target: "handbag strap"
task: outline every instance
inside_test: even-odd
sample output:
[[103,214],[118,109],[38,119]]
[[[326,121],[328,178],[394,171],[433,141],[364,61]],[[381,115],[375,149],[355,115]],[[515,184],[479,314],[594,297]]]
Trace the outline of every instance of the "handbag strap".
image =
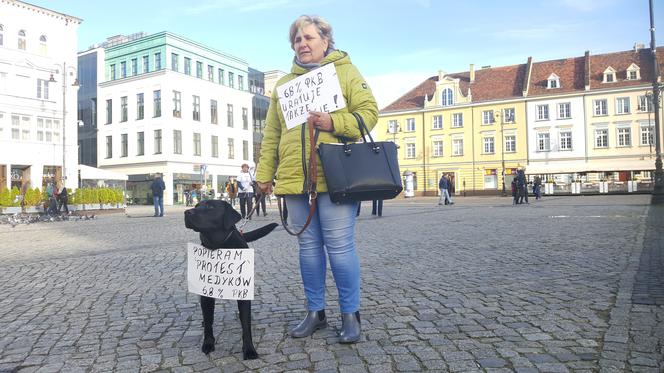
[[296,232],[289,229],[283,214],[283,206],[282,208],[283,197],[278,197],[278,206],[281,223],[287,233],[294,236],[298,236],[304,232],[310,224],[316,209],[317,201],[317,169],[318,171],[317,163],[317,159],[315,151],[315,146],[319,133],[317,128],[314,133],[314,128],[312,124],[307,122],[309,133],[310,146],[309,169],[307,180],[307,193],[309,197],[309,213],[306,222],[300,231]]

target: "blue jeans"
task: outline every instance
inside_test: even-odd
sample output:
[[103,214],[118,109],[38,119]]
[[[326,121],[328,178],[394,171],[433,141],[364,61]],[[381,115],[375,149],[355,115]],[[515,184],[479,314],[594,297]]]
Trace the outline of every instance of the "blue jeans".
[[157,216],[163,216],[164,210],[163,200],[163,196],[153,196],[154,209],[155,211],[154,215]]
[[[335,204],[331,201],[327,192],[318,194],[317,208],[309,226],[298,238],[300,249],[299,255],[300,263],[300,269],[309,311],[325,310],[326,251],[339,295],[339,302],[342,313],[351,313],[359,310],[360,304],[360,266],[354,242],[354,231],[358,203]],[[308,197],[304,195],[288,195],[286,199],[289,217],[294,230],[299,231],[306,221],[309,213]]]

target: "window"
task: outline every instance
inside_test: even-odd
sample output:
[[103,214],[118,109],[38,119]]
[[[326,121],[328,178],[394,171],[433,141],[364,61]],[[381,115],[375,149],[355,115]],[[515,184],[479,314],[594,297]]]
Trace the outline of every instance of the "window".
[[484,154],[494,154],[495,152],[494,137],[484,137]]
[[631,145],[631,128],[627,127],[623,127],[621,128],[617,128],[618,140],[618,146],[621,147],[630,147]]
[[106,124],[111,124],[112,122],[112,99],[107,99],[106,102]]
[[537,134],[537,141],[538,151],[549,151],[550,149],[550,134],[547,132],[542,132]]
[[175,154],[182,154],[182,134],[181,130],[174,130],[173,133],[173,140],[174,138],[173,145],[174,145],[173,152]]
[[150,70],[149,59],[149,55],[148,57],[147,55],[142,57],[143,65],[143,73],[148,73]]
[[137,58],[133,58],[131,61],[131,68],[132,76],[134,76],[138,74],[138,65]]
[[158,130],[154,130],[154,154],[161,154],[162,152],[162,131],[163,130],[159,129]]
[[441,93],[441,105],[444,106],[451,106],[455,103],[454,102],[453,92],[451,88],[445,88]]
[[144,132],[140,131],[142,132],[137,132],[137,156],[143,156],[144,154]]
[[406,144],[406,158],[410,159],[414,159],[416,156],[416,147],[415,143],[411,142],[407,143]]
[[234,88],[234,73],[232,72],[228,72],[228,86],[232,88]]
[[217,77],[218,81],[218,84],[223,84],[224,82],[224,70],[222,69],[218,69]]
[[228,159],[234,159],[234,139],[232,138],[228,138],[228,143],[227,141],[228,147]]
[[482,112],[483,114],[483,122],[482,122],[484,125],[491,124],[495,122],[493,112],[493,110],[487,110]]
[[207,68],[207,72],[208,80],[210,81],[214,81],[213,71],[214,69],[212,65],[208,65]]
[[434,140],[432,145],[433,151],[433,156],[436,157],[442,157],[443,155],[443,141],[441,140]]
[[[20,117],[17,115],[12,115],[12,139],[16,140],[20,139]],[[47,141],[51,141],[51,139],[47,137]],[[50,132],[47,133],[50,134]]]
[[[242,108],[242,115],[243,125],[243,129],[247,130],[248,128],[248,109],[246,108]],[[248,158],[243,158],[246,159]]]
[[120,157],[127,157],[128,149],[128,135],[126,134],[121,134],[121,152]]
[[560,132],[560,150],[572,150],[572,132],[570,131],[564,131]]
[[26,34],[25,30],[20,30],[18,33],[18,49],[22,50],[26,50]]
[[452,127],[455,128],[459,128],[463,127],[463,113],[454,113],[453,116],[453,120]]
[[411,132],[415,131],[415,119],[413,118],[407,118],[406,121],[406,132]]
[[49,90],[48,88],[49,84],[49,80],[37,79],[37,98],[41,98],[47,100],[49,99]]
[[389,120],[388,123],[388,133],[396,133],[398,129],[398,125],[396,120]]
[[638,80],[638,72],[636,71],[628,71],[627,74],[627,79],[630,80]]
[[640,128],[640,145],[643,146],[653,145],[654,143],[654,138],[652,130],[652,126],[648,125],[642,125]]
[[179,58],[178,54],[174,53],[172,53],[171,56],[171,67],[172,71],[179,71]]
[[110,78],[111,80],[115,80],[116,78],[116,66],[115,64],[111,64],[110,67]]
[[627,68],[626,75],[627,80],[640,80],[640,68],[635,64],[633,63]]
[[187,75],[191,75],[191,58],[187,57],[185,57],[184,60],[184,73]]
[[203,70],[203,63],[199,61],[197,61],[196,64],[196,77],[198,78],[202,78]]
[[433,129],[442,129],[443,127],[443,119],[442,115],[434,115],[433,118]]
[[547,80],[547,89],[551,89],[560,88],[560,78],[555,74],[551,74]]
[[240,90],[244,90],[244,80],[242,75],[239,75],[238,78],[238,89]]
[[598,100],[594,100],[593,102],[594,112],[594,116],[603,116],[607,115],[607,100],[605,99],[600,99]]
[[178,91],[173,91],[173,116],[176,117],[180,118],[181,116],[181,93]]
[[4,28],[2,24],[0,24],[0,46],[3,46],[4,45],[3,38],[3,34]]
[[643,112],[652,112],[653,110],[652,96],[650,95],[641,95],[643,96],[638,96],[638,105],[637,110]]
[[608,129],[606,128],[595,129],[595,147],[598,148],[608,148]]
[[161,61],[161,53],[157,52],[159,53],[155,53],[154,57],[155,59],[155,70],[161,70],[162,66]]
[[616,75],[615,77],[616,72],[613,68],[609,66],[604,72],[603,75],[603,83],[612,83],[616,81]]
[[568,103],[559,103],[558,106],[558,119],[570,119],[571,117],[571,103],[567,102]]
[[233,127],[233,105],[231,104],[227,104],[227,119],[228,127]]
[[628,97],[618,97],[620,98],[616,98],[616,113],[619,114],[626,114],[630,113],[630,98]]
[[201,134],[199,133],[193,133],[193,155],[196,156],[201,156]]
[[248,151],[249,147],[248,142],[247,140],[243,140],[243,160],[247,160],[249,159],[249,155]]
[[192,96],[193,102],[193,120],[198,121],[200,121],[200,97],[195,95]]
[[106,136],[106,154],[105,158],[108,159],[112,158],[112,136]]
[[40,47],[39,51],[41,55],[46,56],[48,51],[47,39],[46,35],[41,35],[40,38]]
[[212,100],[210,101],[211,115],[211,123],[213,124],[217,124],[218,122],[218,105],[216,100]]
[[503,123],[514,123],[515,121],[515,109],[513,108],[507,108],[503,110]]
[[453,139],[452,142],[453,147],[452,152],[453,150],[453,156],[461,156],[464,154],[463,149],[463,139]]
[[505,152],[511,153],[516,152],[516,136],[514,135],[506,135],[505,138]]
[[140,120],[144,119],[144,94],[142,93],[138,93],[137,96],[137,115],[136,120]]
[[121,96],[121,122],[126,122],[128,119],[128,100],[127,96],[123,96],[122,98]]
[[121,78],[126,78],[127,74],[126,62],[124,61],[122,61],[121,64]]
[[160,90],[156,90],[154,91],[153,92],[153,117],[160,117],[161,115],[161,92]]
[[538,105],[536,106],[537,114],[537,120],[549,120],[549,108],[548,104],[544,105]]
[[212,157],[217,158],[219,157],[218,140],[218,136],[214,135],[212,135],[211,138],[211,153]]

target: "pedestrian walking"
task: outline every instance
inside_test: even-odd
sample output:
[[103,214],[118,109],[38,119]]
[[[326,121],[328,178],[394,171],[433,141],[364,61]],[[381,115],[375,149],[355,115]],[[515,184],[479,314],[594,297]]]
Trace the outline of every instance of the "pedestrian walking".
[[[249,171],[249,165],[245,163],[241,167],[241,171],[237,178],[238,194],[240,205],[241,215],[244,219],[250,211],[251,212],[253,206],[252,202],[253,198],[253,188],[252,184],[254,180]],[[250,215],[247,219],[251,219]]]
[[[303,321],[290,331],[291,336],[297,338],[310,336],[318,329],[327,327],[325,294],[326,264],[328,258],[338,292],[342,323],[339,338],[339,343],[353,343],[359,341],[361,333],[360,314],[360,264],[356,249],[354,235],[358,202],[333,203],[329,196],[322,167],[319,162],[317,177],[317,204],[309,226],[298,236],[299,248],[300,270],[307,302],[307,314]],[[350,59],[346,52],[335,49],[331,26],[321,17],[304,15],[297,18],[290,27],[290,47],[295,53],[291,74],[284,76],[277,85],[283,84],[324,65],[334,67],[346,102],[346,107],[333,112],[310,111],[306,122],[300,125],[315,129],[318,136],[318,142],[337,143],[340,135],[353,141],[362,137],[354,114],[360,115],[369,129],[373,129],[377,120],[378,108],[370,88]],[[273,95],[268,111],[257,174],[258,186],[267,194],[272,193],[272,182],[276,174],[280,175],[274,193],[284,196],[288,206],[292,227],[300,230],[309,216],[309,195],[305,192],[307,164],[303,164],[310,156],[308,131],[296,129],[288,130],[276,95]]]
[[535,195],[536,200],[542,199],[541,198],[541,179],[539,176],[535,176],[533,183],[533,191]]
[[151,184],[150,188],[152,191],[153,197],[154,211],[154,217],[163,217],[164,212],[163,195],[165,188],[165,184],[160,174],[156,174],[155,178]]
[[67,188],[63,185],[63,186],[59,193],[58,198],[59,202],[58,213],[63,212],[63,208],[64,208],[64,212],[69,215],[68,204],[68,192]]
[[450,182],[446,175],[442,175],[439,181],[440,196],[439,200],[438,205],[448,204],[454,204],[449,194]]
[[373,200],[372,203],[372,215],[375,216],[382,217],[383,205],[383,200],[381,199],[377,200]]

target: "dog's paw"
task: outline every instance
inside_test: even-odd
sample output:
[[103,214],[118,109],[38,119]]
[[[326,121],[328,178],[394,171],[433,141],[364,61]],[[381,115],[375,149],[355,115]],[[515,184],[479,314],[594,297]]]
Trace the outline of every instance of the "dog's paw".
[[201,348],[202,352],[206,355],[215,350],[215,338],[211,336],[209,336],[204,338],[203,343]]
[[248,348],[243,348],[243,359],[246,360],[250,360],[257,359],[258,357],[258,355],[254,347],[252,346]]

